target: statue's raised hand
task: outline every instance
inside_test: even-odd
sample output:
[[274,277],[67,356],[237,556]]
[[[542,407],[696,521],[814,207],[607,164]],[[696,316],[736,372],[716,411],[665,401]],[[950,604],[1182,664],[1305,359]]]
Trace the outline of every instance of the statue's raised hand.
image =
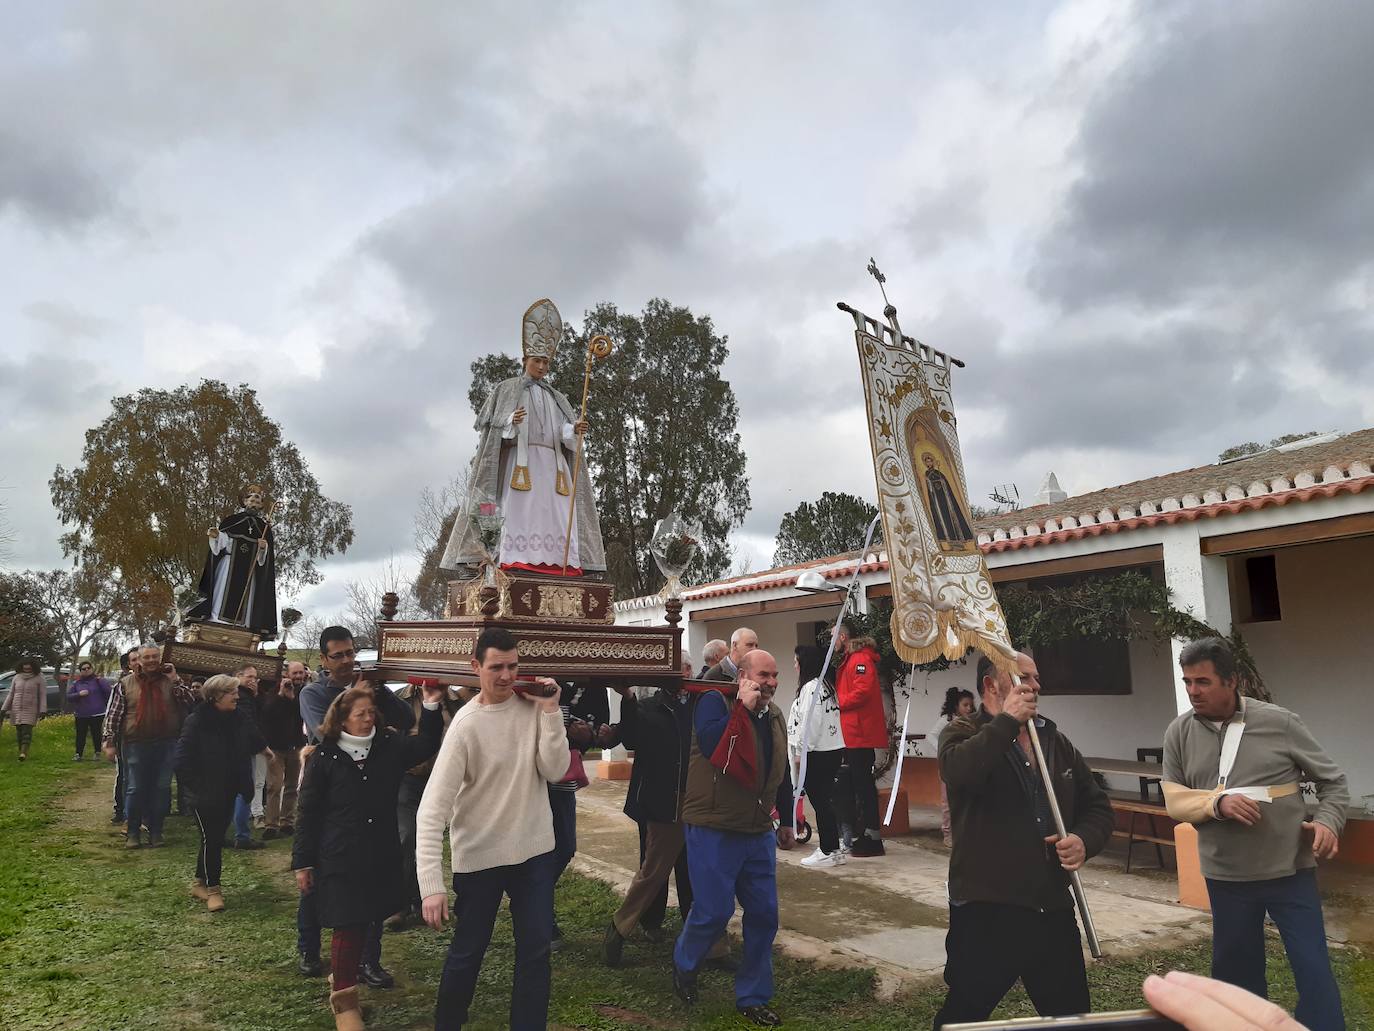
[[511,420],[511,425],[520,425],[524,420],[526,416],[526,410],[523,406],[519,407],[512,413]]

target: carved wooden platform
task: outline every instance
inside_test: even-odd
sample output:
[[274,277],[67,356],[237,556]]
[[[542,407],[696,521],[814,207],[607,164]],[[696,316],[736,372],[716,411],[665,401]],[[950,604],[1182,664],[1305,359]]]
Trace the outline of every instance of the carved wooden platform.
[[[499,595],[498,619],[614,624],[614,588],[610,583],[575,577],[541,576],[527,573],[502,571],[496,575]],[[482,614],[480,594],[484,579],[478,577],[449,581],[446,613],[449,618],[476,617]]]
[[258,670],[260,682],[275,683],[281,680],[284,661],[281,657],[260,653],[257,649],[258,637],[249,630],[224,624],[187,622],[179,631],[180,640],[168,640],[163,647],[163,661],[172,663],[188,681],[192,676],[207,677],[219,674],[232,675],[245,665],[251,664]]
[[379,623],[380,643],[376,668],[387,675],[427,674],[469,676],[477,637],[486,626],[499,625],[512,632],[518,641],[521,676],[551,676],[561,681],[665,686],[682,682],[681,629],[675,626],[617,626],[613,624],[534,618],[487,618],[463,616],[441,621],[400,621]]

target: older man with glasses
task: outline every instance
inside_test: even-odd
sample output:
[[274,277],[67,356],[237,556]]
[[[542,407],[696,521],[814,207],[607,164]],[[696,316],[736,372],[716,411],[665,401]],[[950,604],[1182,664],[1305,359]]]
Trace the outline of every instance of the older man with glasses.
[[[325,676],[306,685],[299,693],[299,710],[310,744],[319,745],[321,726],[330,704],[354,683],[356,651],[351,631],[341,626],[330,626],[321,633],[319,645]],[[300,892],[298,906],[298,970],[306,977],[318,977],[322,972],[320,957],[321,927],[313,892]],[[360,981],[372,988],[394,988],[394,979],[381,965],[381,922],[368,927],[359,974]],[[388,689],[379,686],[375,696],[379,724],[385,724],[404,734],[414,725],[415,716],[411,706],[400,700]]]

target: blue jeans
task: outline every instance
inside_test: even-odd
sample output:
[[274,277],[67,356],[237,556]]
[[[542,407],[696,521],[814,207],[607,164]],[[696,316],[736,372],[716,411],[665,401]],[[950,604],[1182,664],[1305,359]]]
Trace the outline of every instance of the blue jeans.
[[1213,943],[1212,976],[1267,998],[1265,963],[1264,922],[1266,911],[1278,927],[1300,996],[1294,1017],[1311,1031],[1341,1031],[1345,1028],[1339,991],[1329,962],[1323,916],[1314,870],[1307,869],[1283,878],[1243,882],[1206,879],[1213,916]]
[[776,876],[776,837],[771,830],[755,834],[728,832],[686,824],[684,830],[693,897],[692,907],[674,949],[674,963],[681,971],[696,971],[709,954],[714,943],[724,934],[738,898],[743,910],[743,958],[735,978],[736,1006],[764,1005],[771,1000],[774,990],[771,951],[778,927],[778,906]]
[[509,1027],[514,1031],[541,1031],[546,1027],[551,983],[550,952],[553,923],[554,890],[558,869],[554,852],[548,852],[519,864],[453,875],[454,890],[457,894],[454,931],[442,973],[435,1014],[435,1031],[455,1031],[466,1022],[485,951],[488,947],[503,895],[509,896],[515,943],[514,972],[511,995]]
[[233,821],[236,841],[241,843],[251,840],[252,835],[251,818],[251,806],[247,796],[237,795],[234,802]]
[[162,801],[169,796],[172,771],[171,758],[175,740],[127,741],[123,749],[126,785],[125,814],[127,818],[127,833],[131,836],[137,835],[141,826],[146,825],[151,837],[161,837],[166,813]]

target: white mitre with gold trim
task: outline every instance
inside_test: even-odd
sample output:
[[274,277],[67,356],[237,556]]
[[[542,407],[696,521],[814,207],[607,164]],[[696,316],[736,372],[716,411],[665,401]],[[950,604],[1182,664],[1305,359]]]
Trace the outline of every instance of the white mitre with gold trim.
[[559,311],[550,299],[544,298],[533,303],[526,311],[522,319],[522,358],[541,357],[553,361],[563,333],[563,325]]

